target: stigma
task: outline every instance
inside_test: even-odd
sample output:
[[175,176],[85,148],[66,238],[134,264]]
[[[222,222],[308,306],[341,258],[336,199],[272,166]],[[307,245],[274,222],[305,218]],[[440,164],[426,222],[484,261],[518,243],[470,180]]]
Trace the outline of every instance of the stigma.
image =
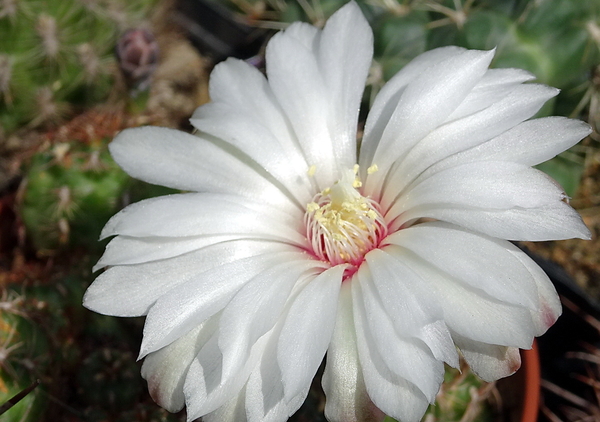
[[341,179],[315,196],[312,202],[307,204],[305,216],[306,233],[313,252],[316,257],[335,265],[346,263],[354,265],[360,265],[366,253],[378,246],[380,242],[387,234],[387,227],[380,211],[378,204],[372,199],[362,196],[358,189],[363,185],[358,177],[358,164],[353,169],[349,169],[343,172]]

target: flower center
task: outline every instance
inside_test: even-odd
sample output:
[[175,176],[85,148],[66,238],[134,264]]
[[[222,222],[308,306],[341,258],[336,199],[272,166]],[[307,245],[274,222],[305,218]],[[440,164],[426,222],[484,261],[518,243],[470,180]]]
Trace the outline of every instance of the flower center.
[[333,265],[348,263],[359,265],[366,253],[376,247],[387,234],[387,227],[376,202],[361,195],[357,189],[362,185],[357,176],[358,165],[352,170],[345,171],[340,180],[314,197],[312,202],[308,204],[305,219],[308,240],[311,244],[313,252],[318,258],[328,261]]

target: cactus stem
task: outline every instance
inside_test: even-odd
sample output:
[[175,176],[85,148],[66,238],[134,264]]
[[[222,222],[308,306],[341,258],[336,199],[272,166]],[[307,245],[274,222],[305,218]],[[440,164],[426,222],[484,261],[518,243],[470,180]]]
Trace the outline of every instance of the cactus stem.
[[55,60],[57,58],[60,48],[60,43],[58,37],[57,23],[55,18],[45,14],[41,14],[38,19],[36,26],[36,31],[40,38],[41,38],[43,50],[45,57]]

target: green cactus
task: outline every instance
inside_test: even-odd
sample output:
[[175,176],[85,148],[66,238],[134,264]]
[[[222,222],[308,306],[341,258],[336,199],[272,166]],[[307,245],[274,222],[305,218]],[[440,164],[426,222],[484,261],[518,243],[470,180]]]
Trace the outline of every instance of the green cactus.
[[[2,297],[0,301],[0,406],[29,386],[35,385],[45,372],[48,365],[49,347],[47,336],[34,321],[28,318],[24,298],[11,291],[3,290]],[[40,418],[47,405],[47,399],[38,389],[34,390],[5,412],[2,419],[8,422],[33,421]]]
[[112,50],[118,35],[127,28],[141,23],[149,10],[158,0],[141,0],[134,2],[123,0],[65,0],[61,1],[41,0],[0,1],[0,124],[6,135],[22,126],[36,127],[59,122],[75,109],[106,99],[112,84],[115,66]]
[[457,421],[468,422],[483,422],[493,420],[494,412],[488,400],[494,388],[494,383],[486,383],[474,375],[469,369],[467,365],[463,363],[461,370],[447,367],[444,379],[441,389],[437,396],[435,404],[430,406],[423,419],[429,422],[453,422]]
[[48,146],[35,154],[25,170],[25,181],[20,213],[30,240],[39,255],[47,255],[69,244],[84,244],[90,248],[97,245],[97,237],[102,227],[119,206],[119,199],[130,179],[114,162],[108,153],[106,140],[87,142],[76,141]]

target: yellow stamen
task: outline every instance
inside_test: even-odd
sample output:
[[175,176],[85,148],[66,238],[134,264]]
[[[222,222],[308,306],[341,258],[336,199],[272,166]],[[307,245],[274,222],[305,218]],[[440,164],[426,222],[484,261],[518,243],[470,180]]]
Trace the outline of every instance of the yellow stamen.
[[334,265],[346,262],[358,265],[362,260],[365,253],[374,248],[387,233],[387,227],[375,201],[361,195],[357,190],[362,184],[358,176],[358,165],[351,170],[344,172],[341,179],[333,185],[314,197],[314,201],[307,204],[305,219],[307,230],[307,236],[314,252],[319,258],[328,261]]

